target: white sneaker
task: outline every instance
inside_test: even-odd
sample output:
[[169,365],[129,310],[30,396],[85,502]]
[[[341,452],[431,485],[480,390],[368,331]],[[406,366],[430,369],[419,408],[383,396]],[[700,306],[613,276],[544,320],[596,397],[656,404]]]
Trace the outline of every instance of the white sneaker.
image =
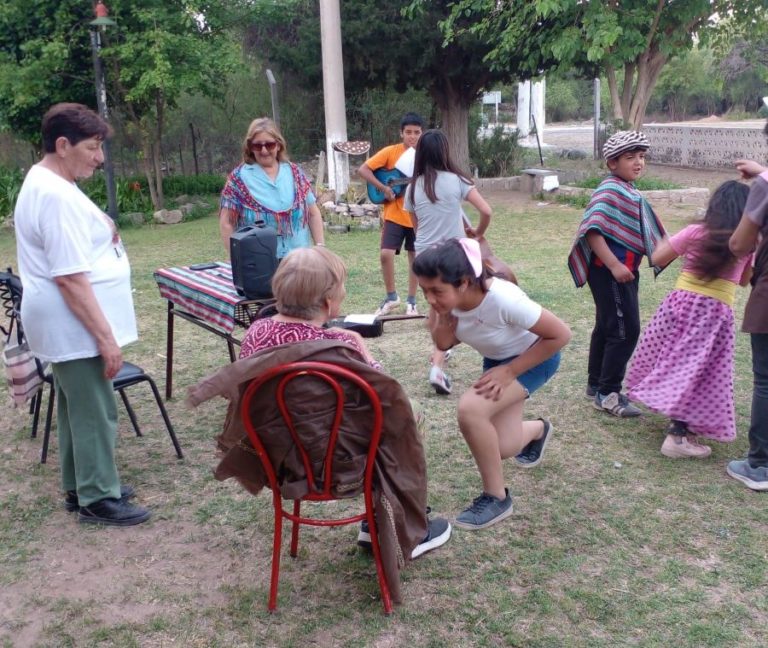
[[432,366],[429,375],[429,381],[437,393],[441,395],[447,395],[451,393],[451,382],[449,377],[437,366]]
[[394,300],[388,300],[386,299],[382,301],[379,308],[375,311],[374,316],[377,317],[387,315],[393,311],[401,303],[399,297]]
[[413,316],[418,316],[419,314],[416,305],[410,302],[406,302],[406,315]]

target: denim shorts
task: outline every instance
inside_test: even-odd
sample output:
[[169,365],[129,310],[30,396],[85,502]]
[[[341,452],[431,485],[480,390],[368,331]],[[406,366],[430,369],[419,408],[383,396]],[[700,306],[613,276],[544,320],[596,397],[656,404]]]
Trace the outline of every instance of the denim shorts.
[[[553,356],[522,374],[517,376],[516,379],[525,389],[528,397],[550,380],[557,370],[559,366],[561,357],[559,350]],[[519,356],[513,356],[508,358],[500,360],[491,359],[486,357],[483,358],[483,373],[494,367],[508,364]]]

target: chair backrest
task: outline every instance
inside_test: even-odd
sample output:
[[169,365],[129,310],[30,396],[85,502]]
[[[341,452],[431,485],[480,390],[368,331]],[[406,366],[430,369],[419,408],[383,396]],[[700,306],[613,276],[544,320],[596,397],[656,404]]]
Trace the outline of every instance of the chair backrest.
[[19,323],[19,315],[21,306],[22,290],[22,286],[20,278],[12,272],[12,268],[8,267],[6,271],[0,272],[0,305],[4,314],[9,319],[8,329],[0,325],[0,329],[6,338],[6,343],[10,340],[15,325],[17,332],[18,342],[21,343],[23,336]]
[[[371,492],[375,457],[377,452],[383,423],[382,406],[378,395],[372,386],[355,373],[338,365],[322,362],[297,362],[274,367],[250,382],[241,399],[240,414],[249,438],[261,461],[274,493],[281,487],[277,476],[283,467],[273,465],[268,448],[264,426],[257,427],[252,420],[252,399],[258,398],[261,407],[265,394],[260,391],[268,388],[269,403],[273,403],[289,432],[305,474],[292,476],[298,478],[306,477],[309,491],[302,499],[319,501],[336,499],[342,495],[333,492],[333,462],[343,421],[346,398],[344,382],[356,395],[356,408],[361,394],[370,405],[370,431],[365,449],[366,460],[363,484],[366,491]],[[327,396],[318,396],[317,391],[313,389],[311,398],[318,404],[318,409],[328,410],[328,397],[335,399],[335,408],[327,434],[321,474],[316,476],[312,466],[313,462],[299,433],[301,418],[290,411],[286,391],[289,385],[297,381],[301,382],[311,378],[325,383]],[[267,419],[273,414],[260,407],[259,416]],[[357,429],[356,439],[361,435]]]

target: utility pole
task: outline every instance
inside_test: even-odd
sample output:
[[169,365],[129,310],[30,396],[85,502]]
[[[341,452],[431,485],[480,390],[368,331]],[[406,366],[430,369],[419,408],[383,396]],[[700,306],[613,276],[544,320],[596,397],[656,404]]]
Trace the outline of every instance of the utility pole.
[[347,191],[349,183],[349,163],[347,154],[336,151],[333,147],[334,142],[347,142],[347,127],[346,122],[341,38],[340,9],[339,0],[319,0],[321,36],[323,83],[326,139],[326,151],[328,166],[329,187],[335,191],[337,200]]
[[[94,71],[94,81],[98,112],[102,119],[108,122],[107,96],[102,59],[100,55],[101,45],[101,33],[109,26],[115,26],[117,23],[107,17],[107,9],[103,2],[99,0],[96,6],[96,19],[90,22],[90,36],[92,51]],[[115,221],[118,217],[118,213],[114,172],[111,153],[111,147],[108,139],[103,142],[105,180],[106,184],[109,216]]]

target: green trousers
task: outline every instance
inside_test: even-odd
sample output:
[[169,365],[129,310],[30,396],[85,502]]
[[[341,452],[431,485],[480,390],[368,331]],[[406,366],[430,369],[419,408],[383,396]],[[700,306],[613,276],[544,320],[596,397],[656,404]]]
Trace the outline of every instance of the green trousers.
[[120,498],[120,481],[115,463],[114,454],[117,431],[117,408],[112,382],[104,376],[104,365],[101,356],[52,364],[57,405],[57,422],[62,485],[64,491],[76,491],[80,506],[86,506],[103,498]]

